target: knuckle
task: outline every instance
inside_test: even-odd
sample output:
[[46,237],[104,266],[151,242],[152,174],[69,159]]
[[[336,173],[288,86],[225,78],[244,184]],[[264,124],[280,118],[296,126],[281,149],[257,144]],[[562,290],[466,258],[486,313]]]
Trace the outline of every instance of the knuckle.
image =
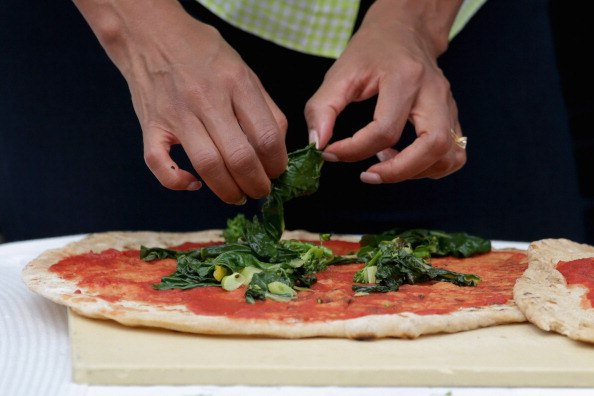
[[262,144],[258,151],[262,159],[265,170],[269,176],[274,178],[280,176],[286,168],[288,160],[285,148],[278,142],[269,141]]
[[288,129],[288,122],[287,117],[283,114],[278,114],[280,115],[276,116],[276,120],[278,127],[278,128],[282,134],[285,134]]
[[238,174],[245,175],[253,173],[256,166],[256,159],[255,154],[251,146],[244,144],[237,146],[230,151],[226,162],[231,171]]
[[157,167],[157,165],[159,161],[160,156],[157,150],[148,148],[144,152],[144,159],[145,163],[151,170]]
[[445,100],[449,99],[451,95],[451,86],[449,81],[440,73],[439,75],[435,76],[432,80],[432,84],[433,88],[437,95]]
[[412,59],[407,59],[409,60],[404,60],[400,66],[400,69],[404,79],[416,82],[422,80],[426,73],[426,66],[422,63],[416,60]]
[[228,87],[247,85],[253,82],[253,76],[250,70],[243,64],[239,62],[233,62],[225,65],[225,67],[219,69],[217,73],[217,80],[221,83]]
[[393,125],[387,122],[376,121],[377,123],[377,128],[375,138],[378,143],[384,147],[388,147],[392,146],[397,142],[398,138],[398,134]]
[[192,156],[194,159],[194,166],[199,174],[210,174],[216,172],[220,167],[222,160],[215,151],[208,150],[210,151],[205,151],[196,153]]
[[435,155],[440,157],[446,155],[450,150],[453,144],[451,137],[448,133],[436,133],[429,136],[431,140],[430,142],[432,150]]
[[176,108],[181,107],[187,108],[191,103],[195,104],[206,113],[210,111],[214,110],[215,106],[212,102],[213,95],[212,88],[209,84],[203,84],[195,83],[190,86],[186,87],[182,96],[183,99],[171,105]]
[[305,117],[308,117],[314,114],[315,110],[318,106],[318,104],[315,98],[313,97],[306,102],[304,109],[304,113]]
[[257,138],[257,148],[260,153],[265,156],[274,156],[281,146],[282,142],[280,138],[280,133],[277,126],[271,124],[267,124],[259,129],[259,134]]

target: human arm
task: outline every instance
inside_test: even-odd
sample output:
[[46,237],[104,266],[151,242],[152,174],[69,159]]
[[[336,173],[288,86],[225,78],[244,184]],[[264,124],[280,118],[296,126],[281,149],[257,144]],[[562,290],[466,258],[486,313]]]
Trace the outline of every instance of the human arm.
[[[328,145],[324,151],[326,160],[343,161],[357,161],[377,155],[380,161],[361,174],[362,181],[375,184],[397,182],[412,178],[439,178],[460,169],[466,161],[466,152],[456,145],[450,131],[460,136],[461,132],[456,105],[448,82],[437,64],[437,58],[447,50],[449,31],[461,4],[460,0],[413,0],[409,1],[377,0],[369,9],[361,25],[342,54],[328,71],[321,86],[306,105],[305,115],[310,133],[310,140],[317,140],[319,147],[325,147],[331,139],[336,118],[348,104],[378,96],[373,120],[350,137]],[[400,152],[392,148],[399,140],[407,119],[415,126],[417,137],[413,143]]]
[[145,161],[152,172],[165,187],[178,190],[196,190],[202,184],[189,172],[178,167],[169,154],[172,145],[181,144],[198,174],[217,196],[226,202],[240,204],[248,197],[261,198],[270,192],[270,179],[279,176],[284,170],[288,161],[284,140],[287,125],[285,117],[266,92],[257,77],[213,27],[195,20],[174,0],[113,1],[105,0],[74,0],[75,4],[89,24],[110,58],[127,81],[143,133]]

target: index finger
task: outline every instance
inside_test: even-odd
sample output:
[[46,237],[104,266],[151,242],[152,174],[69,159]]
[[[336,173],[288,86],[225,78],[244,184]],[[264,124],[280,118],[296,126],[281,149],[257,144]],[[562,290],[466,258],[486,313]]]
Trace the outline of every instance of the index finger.
[[362,160],[373,156],[385,149],[391,147],[399,140],[414,100],[414,92],[411,92],[403,94],[392,86],[383,86],[379,93],[373,120],[363,128],[354,133],[352,137],[343,139],[328,146],[324,151],[337,157],[339,161],[353,162]]
[[437,88],[422,90],[411,112],[411,120],[417,133],[417,137],[414,142],[389,160],[374,165],[367,170],[367,175],[362,175],[362,180],[374,174],[378,175],[382,182],[393,183],[416,177],[448,154],[452,148],[453,144],[450,134],[453,122],[452,118],[454,102],[449,91],[443,92]]
[[450,142],[449,132],[445,133],[423,133],[410,145],[390,159],[374,165],[361,175],[361,180],[365,182],[374,184],[381,183],[393,183],[402,181],[413,178],[433,165],[441,156],[441,150],[436,153],[436,147],[440,147],[449,146]]
[[268,176],[272,178],[278,177],[286,168],[288,161],[288,156],[285,144],[286,119],[280,110],[268,95],[255,75],[255,81],[247,81],[238,88],[233,98],[233,108],[239,124],[253,147]]

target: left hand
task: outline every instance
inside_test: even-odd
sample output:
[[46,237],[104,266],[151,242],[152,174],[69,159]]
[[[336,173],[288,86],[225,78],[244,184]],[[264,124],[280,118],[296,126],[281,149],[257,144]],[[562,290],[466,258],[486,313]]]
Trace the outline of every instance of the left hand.
[[[437,59],[447,48],[449,31],[460,5],[459,0],[396,2],[385,0],[377,0],[369,10],[360,27],[341,56],[328,71],[321,86],[306,104],[305,115],[310,133],[310,141],[317,141],[319,148],[325,147],[331,139],[336,118],[349,103],[365,100],[378,95],[373,120],[350,137],[331,144],[323,152],[327,161],[358,161],[377,155],[380,161],[361,174],[361,181],[374,184],[399,182],[407,179],[443,177],[461,168],[466,163],[466,151],[456,144],[452,131],[458,136],[462,136],[457,109],[448,81],[437,64]],[[407,120],[414,125],[417,137],[413,143],[400,152],[392,148],[399,140]]]

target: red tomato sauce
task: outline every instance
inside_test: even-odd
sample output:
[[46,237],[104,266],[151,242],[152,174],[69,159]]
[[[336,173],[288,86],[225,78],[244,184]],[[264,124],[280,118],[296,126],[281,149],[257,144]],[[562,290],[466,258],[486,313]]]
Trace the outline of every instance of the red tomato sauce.
[[569,261],[560,261],[555,268],[564,276],[568,286],[574,285],[584,287],[588,290],[585,296],[586,301],[584,301],[584,305],[588,308],[594,307],[594,258],[585,258]]
[[[245,287],[230,292],[218,287],[205,287],[186,290],[154,290],[153,285],[160,282],[161,278],[175,271],[176,263],[174,259],[156,260],[148,263],[140,259],[138,250],[120,251],[112,249],[97,253],[89,253],[68,257],[50,267],[51,271],[58,273],[63,278],[76,281],[82,293],[95,296],[113,302],[124,299],[160,305],[184,305],[192,312],[203,315],[222,315],[240,318],[262,318],[295,321],[310,321],[348,319],[373,314],[391,314],[409,312],[423,315],[448,313],[459,309],[506,303],[512,299],[512,292],[515,281],[527,267],[526,255],[522,252],[493,252],[466,259],[446,258],[432,259],[432,265],[454,271],[479,275],[482,281],[475,287],[461,287],[449,283],[437,282],[401,286],[399,291],[356,296],[352,290],[354,273],[361,268],[362,264],[335,265],[317,274],[318,281],[311,287],[312,291],[299,291],[296,299],[289,302],[258,301],[254,304],[245,303]],[[323,244],[332,249],[337,256],[358,251],[359,243],[328,241]],[[179,245],[184,250],[205,246],[194,244]]]

